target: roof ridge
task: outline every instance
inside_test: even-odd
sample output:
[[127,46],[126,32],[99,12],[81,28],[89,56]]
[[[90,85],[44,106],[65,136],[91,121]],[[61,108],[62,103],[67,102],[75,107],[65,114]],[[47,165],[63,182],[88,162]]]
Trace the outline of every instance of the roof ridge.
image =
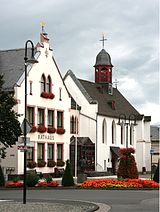
[[4,52],[15,51],[24,50],[24,48],[18,48],[16,49],[17,48],[13,49],[0,50],[0,52]]

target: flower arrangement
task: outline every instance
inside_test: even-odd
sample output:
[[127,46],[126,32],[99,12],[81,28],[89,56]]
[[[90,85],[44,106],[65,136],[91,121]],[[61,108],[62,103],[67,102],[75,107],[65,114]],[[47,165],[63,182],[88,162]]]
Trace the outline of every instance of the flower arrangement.
[[45,181],[41,181],[39,182],[34,186],[39,187],[56,187],[60,184],[56,181],[53,181],[49,182]]
[[23,187],[23,182],[7,182],[5,185],[5,187],[10,188],[18,188]]
[[31,169],[35,168],[37,165],[38,164],[34,161],[28,161],[27,163],[27,167]]
[[56,166],[56,162],[53,160],[48,160],[47,165],[49,167],[55,167]]
[[47,128],[43,125],[39,125],[37,131],[38,129],[38,132],[42,133],[46,132]]
[[62,167],[65,165],[65,162],[61,160],[57,160],[57,166]]
[[42,92],[40,96],[44,98],[47,98],[52,99],[56,96],[51,92],[47,93],[49,92]]
[[37,167],[45,167],[46,163],[44,160],[38,160],[37,165]]
[[37,129],[36,126],[32,126],[32,128],[30,132],[32,133],[36,132]]
[[55,133],[56,132],[56,128],[52,127],[49,127],[47,130],[48,133]]
[[56,96],[54,94],[50,92],[49,94],[48,92],[48,98],[52,99]]
[[65,129],[63,128],[57,128],[56,132],[58,133],[56,134],[64,134],[65,133]]
[[155,182],[152,180],[133,179],[131,179],[127,178],[127,179],[120,180],[114,179],[106,179],[88,180],[84,181],[80,186],[82,188],[105,188],[103,189],[112,188],[159,188],[160,186],[160,184]]

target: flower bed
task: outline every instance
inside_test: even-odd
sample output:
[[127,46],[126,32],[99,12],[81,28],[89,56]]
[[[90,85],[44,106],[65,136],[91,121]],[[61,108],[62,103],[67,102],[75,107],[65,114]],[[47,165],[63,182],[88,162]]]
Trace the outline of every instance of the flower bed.
[[152,180],[133,179],[126,178],[128,179],[121,180],[111,179],[107,179],[87,180],[83,182],[80,186],[82,188],[102,188],[106,189],[111,188],[159,188],[160,186],[160,184],[155,182]]
[[23,187],[23,182],[7,182],[5,185],[5,187],[10,188],[18,188]]
[[59,183],[56,181],[46,182],[48,181],[42,181],[38,182],[35,186],[38,187],[55,187],[59,186]]

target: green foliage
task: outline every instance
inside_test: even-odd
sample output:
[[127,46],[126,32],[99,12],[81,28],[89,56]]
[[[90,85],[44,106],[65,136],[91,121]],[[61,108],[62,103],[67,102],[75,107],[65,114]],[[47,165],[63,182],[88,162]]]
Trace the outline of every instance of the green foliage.
[[[1,76],[0,74],[0,142],[3,144],[5,148],[12,147],[17,141],[19,136],[22,134],[19,121],[18,120],[18,115],[13,109],[13,108],[16,104],[16,100],[14,98],[14,94],[11,92],[2,89],[4,83],[2,74]],[[2,148],[0,152],[0,157],[3,158],[5,157],[5,151],[4,147],[2,151]]]
[[66,162],[66,166],[62,179],[62,185],[65,186],[73,186],[74,185],[74,181],[71,170],[71,165],[68,159]]
[[17,183],[20,179],[18,176],[14,178],[13,181],[15,183]]
[[39,179],[38,175],[35,173],[28,173],[26,176],[26,185],[29,187],[33,187],[38,183]]
[[47,175],[45,178],[47,182],[48,183],[52,182],[52,176],[51,175]]
[[134,150],[133,152],[133,148],[122,148],[124,149],[120,149],[121,155],[119,164],[117,173],[117,177],[120,178],[125,178],[123,179],[127,178],[136,179],[138,178],[138,171],[135,160],[134,156],[131,154],[135,152]]
[[5,186],[5,180],[4,176],[1,165],[0,168],[0,186]]

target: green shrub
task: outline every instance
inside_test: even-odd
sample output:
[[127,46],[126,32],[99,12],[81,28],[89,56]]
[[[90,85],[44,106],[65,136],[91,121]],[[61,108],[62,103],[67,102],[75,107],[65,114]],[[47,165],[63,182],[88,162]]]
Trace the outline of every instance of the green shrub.
[[39,179],[38,175],[35,173],[36,174],[32,173],[30,173],[26,175],[26,185],[29,187],[33,187],[38,183]]
[[45,178],[47,182],[48,183],[52,182],[52,176],[51,175],[47,175]]
[[73,186],[74,185],[74,181],[73,176],[71,170],[71,165],[68,159],[66,162],[66,166],[62,179],[62,185],[65,186]]
[[5,180],[3,172],[1,166],[0,167],[0,186],[4,186],[5,184]]

